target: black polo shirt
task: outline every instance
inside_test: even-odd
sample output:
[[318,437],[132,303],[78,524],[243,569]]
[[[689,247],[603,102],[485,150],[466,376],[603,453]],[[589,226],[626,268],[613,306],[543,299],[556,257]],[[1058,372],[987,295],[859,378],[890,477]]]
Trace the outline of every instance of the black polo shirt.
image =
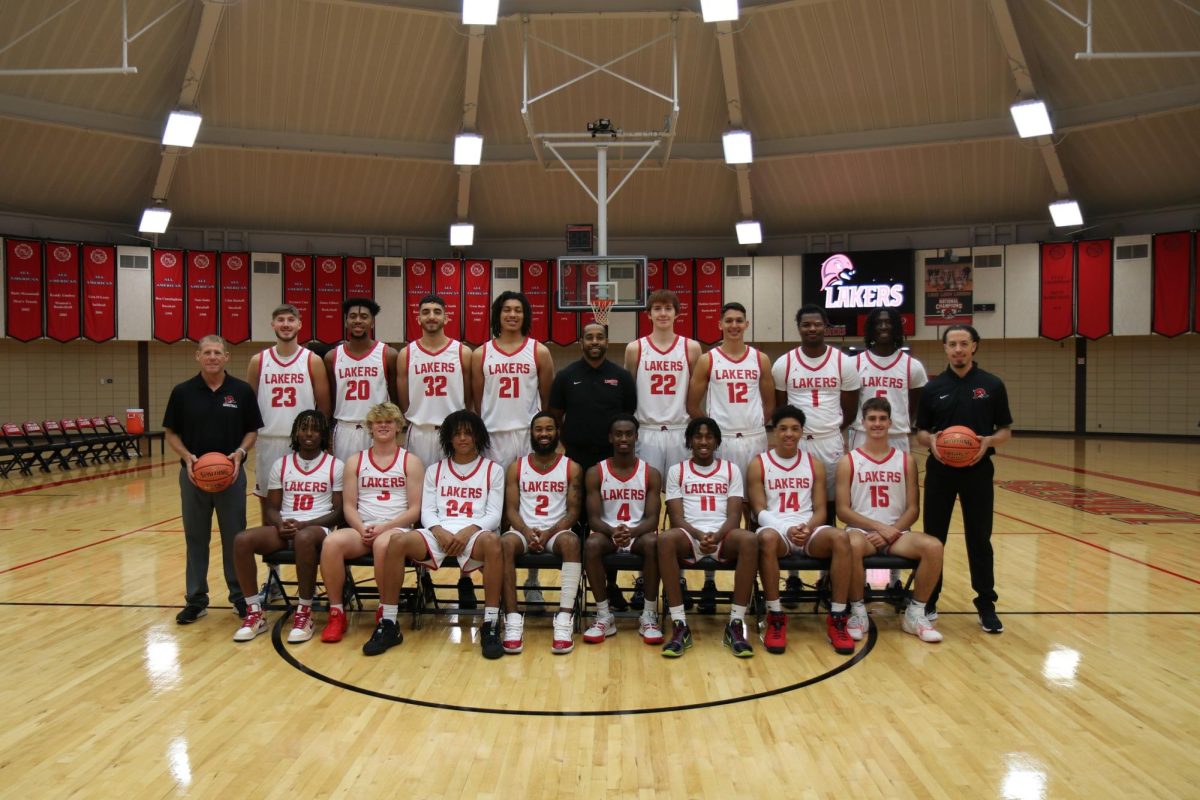
[[[1000,378],[973,365],[970,370],[961,378],[949,367],[929,381],[922,394],[916,421],[916,428],[936,433],[956,425],[966,426],[982,437],[992,435],[997,429],[1011,426],[1013,422],[1009,406],[1006,388]],[[994,448],[989,448],[987,457],[994,453]]]
[[621,412],[632,413],[636,408],[636,384],[630,372],[606,358],[598,367],[593,367],[583,358],[566,367],[555,376],[550,393],[550,408],[564,411],[564,423],[561,439],[567,447],[603,452],[609,450],[608,434],[612,417]]
[[208,452],[230,453],[239,447],[246,433],[260,429],[264,425],[253,390],[248,383],[226,373],[223,383],[215,390],[211,389],[200,374],[175,386],[170,394],[162,425],[177,434],[188,451],[198,456]]

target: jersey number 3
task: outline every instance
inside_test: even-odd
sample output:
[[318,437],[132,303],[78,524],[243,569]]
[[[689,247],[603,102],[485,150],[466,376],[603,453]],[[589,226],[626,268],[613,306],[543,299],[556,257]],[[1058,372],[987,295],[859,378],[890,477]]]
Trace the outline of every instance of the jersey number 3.
[[444,375],[427,375],[423,377],[423,382],[425,386],[425,397],[443,397],[447,396],[447,377]]
[[276,408],[283,407],[295,407],[297,403],[295,386],[277,386],[272,388],[271,393],[271,406]]

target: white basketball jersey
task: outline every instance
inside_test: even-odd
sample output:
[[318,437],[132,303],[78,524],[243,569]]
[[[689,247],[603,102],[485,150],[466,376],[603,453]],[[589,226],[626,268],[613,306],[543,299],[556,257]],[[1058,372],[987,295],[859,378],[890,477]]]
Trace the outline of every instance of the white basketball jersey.
[[855,512],[878,522],[894,526],[904,512],[907,500],[907,453],[892,447],[889,453],[882,461],[876,461],[860,449],[849,452],[851,471],[850,491],[851,495],[851,507]]
[[827,345],[826,353],[818,359],[809,359],[798,346],[774,362],[773,373],[777,389],[786,390],[788,403],[803,410],[806,416],[804,431],[806,435],[819,436],[839,433],[842,424],[841,392],[859,389],[859,378],[853,361],[836,348]]
[[715,420],[724,435],[740,432],[760,431],[764,429],[764,417],[760,387],[761,369],[758,350],[748,346],[741,359],[734,360],[717,348],[709,351],[710,365],[706,404],[707,414]]
[[432,483],[435,493],[436,520],[422,519],[423,525],[428,528],[438,525],[453,533],[485,519],[489,497],[492,487],[493,470],[503,470],[499,465],[489,459],[481,457],[472,465],[458,465],[451,459],[444,459],[434,466]]
[[789,527],[807,522],[812,516],[813,507],[812,502],[813,470],[811,455],[802,451],[789,461],[782,460],[774,449],[757,456],[761,464],[764,488],[767,500],[766,510],[782,517],[784,526]]
[[389,399],[386,371],[384,363],[385,342],[377,342],[373,349],[359,359],[347,354],[344,343],[335,349],[334,369],[336,381],[335,408],[334,417],[338,420],[358,423],[364,421],[370,408]]
[[856,355],[856,367],[861,382],[857,414],[851,426],[856,431],[864,431],[861,414],[862,404],[871,397],[885,397],[891,405],[891,422],[888,435],[908,434],[911,430],[911,415],[913,410],[909,408],[909,390],[927,385],[928,377],[922,363],[903,351],[895,352],[890,362],[867,351]]
[[524,345],[512,353],[507,353],[499,348],[493,339],[483,345],[482,365],[484,388],[481,400],[481,416],[489,432],[527,430],[533,415],[541,409],[536,355],[537,341],[528,336]]
[[570,460],[561,454],[554,465],[544,472],[539,471],[532,462],[530,455],[519,458],[520,514],[522,519],[531,527],[543,527],[549,523],[559,521],[566,515]]
[[285,519],[307,520],[320,518],[333,511],[333,493],[342,491],[344,464],[332,455],[323,452],[318,458],[308,462],[302,461],[296,453],[290,453],[277,461],[273,467],[268,488],[282,490],[281,516]]
[[717,459],[703,470],[690,459],[670,468],[666,483],[666,500],[682,500],[684,517],[687,522],[702,531],[716,532],[726,521],[728,501],[729,497],[742,497],[744,493],[741,473],[738,467],[730,461]]
[[408,509],[407,472],[409,453],[402,447],[398,447],[394,458],[390,463],[380,464],[375,461],[369,448],[360,454],[357,474],[358,496],[357,509],[360,517],[364,522],[389,520],[400,515]]
[[636,416],[640,424],[660,427],[667,426],[685,426],[688,420],[686,409],[686,397],[690,376],[687,354],[688,338],[678,335],[666,351],[660,351],[648,336],[638,339],[638,367],[636,376],[637,398]]
[[301,346],[289,361],[283,361],[272,346],[260,354],[259,380],[256,389],[258,405],[264,424],[258,431],[261,436],[290,437],[293,423],[299,412],[315,408],[314,386],[309,363],[311,351]]
[[600,492],[602,504],[602,520],[612,528],[622,524],[632,528],[641,521],[645,511],[645,507],[649,465],[639,458],[632,474],[624,480],[614,475],[611,470],[611,458],[598,463],[597,467],[600,471]]
[[425,425],[440,425],[449,414],[465,407],[464,388],[465,377],[462,367],[462,343],[451,340],[443,349],[435,353],[425,350],[418,341],[409,344],[407,350],[408,410],[405,416],[411,423]]

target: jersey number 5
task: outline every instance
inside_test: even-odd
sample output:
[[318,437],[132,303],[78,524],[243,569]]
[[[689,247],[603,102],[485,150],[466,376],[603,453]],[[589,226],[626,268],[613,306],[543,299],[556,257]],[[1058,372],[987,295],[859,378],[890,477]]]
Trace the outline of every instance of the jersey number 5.
[[876,508],[883,507],[889,507],[890,503],[889,494],[889,487],[886,485],[870,485],[870,491],[871,505]]

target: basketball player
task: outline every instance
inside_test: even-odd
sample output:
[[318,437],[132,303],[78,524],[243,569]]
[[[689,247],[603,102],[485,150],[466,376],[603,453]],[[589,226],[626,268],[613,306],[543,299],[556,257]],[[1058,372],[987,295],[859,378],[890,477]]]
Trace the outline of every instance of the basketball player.
[[346,561],[372,553],[374,558],[376,585],[382,587],[381,571],[391,537],[418,524],[421,511],[424,470],[421,462],[397,443],[402,418],[399,407],[391,403],[382,403],[370,409],[364,420],[373,442],[369,448],[352,456],[347,464],[343,509],[346,527],[333,532],[325,541],[321,553],[321,570],[330,604],[329,618],[321,636],[322,642],[337,643],[344,637],[348,625],[343,603]]
[[560,604],[553,625],[552,654],[567,654],[573,650],[573,610],[582,575],[579,538],[571,529],[578,519],[582,501],[582,470],[579,464],[558,452],[559,430],[554,415],[544,411],[534,416],[530,424],[531,452],[508,467],[506,478],[506,515],[510,528],[501,538],[504,562],[503,603],[506,612],[503,639],[504,653],[517,654],[523,650],[523,617],[517,610],[515,558],[521,554],[549,552],[562,558]]
[[919,484],[915,458],[890,442],[891,411],[888,399],[872,396],[864,402],[861,415],[866,437],[865,442],[842,458],[837,469],[837,497],[838,517],[846,523],[854,555],[849,586],[850,612],[847,630],[852,639],[861,640],[870,627],[863,597],[865,574],[862,558],[877,553],[919,560],[913,595],[901,624],[904,631],[930,643],[942,642],[942,636],[925,617],[926,604],[941,572],[943,556],[943,543],[930,535],[910,529],[919,514]]
[[[992,453],[1011,439],[1012,418],[1005,385],[999,377],[978,368],[974,358],[980,343],[978,332],[970,325],[955,324],[947,327],[942,334],[943,346],[948,359],[948,368],[929,382],[921,400],[916,421],[918,443],[929,448],[930,455],[926,463],[926,490],[923,515],[924,525],[928,533],[945,543],[956,497],[961,498],[964,529],[972,587],[977,595],[974,600],[982,630],[994,634],[1003,633],[1003,626],[995,610],[996,600],[991,539],[993,520],[994,495]],[[943,463],[938,453],[935,437],[938,432],[955,425],[967,426],[980,438],[981,446],[973,461],[965,467],[950,467]],[[940,576],[927,605],[931,621],[936,620],[936,606],[942,583]]]
[[[867,349],[856,356],[856,368],[860,376],[861,386],[857,402],[859,406],[871,397],[887,398],[892,408],[890,439],[892,446],[906,453],[910,451],[909,437],[912,416],[918,408],[923,386],[929,381],[923,363],[900,349],[904,341],[903,326],[900,314],[895,308],[875,308],[868,315],[865,323],[864,340]],[[849,450],[861,447],[866,438],[862,417],[856,414],[848,432]],[[891,570],[889,585],[899,590],[899,570]]]
[[439,434],[445,458],[426,470],[422,495],[421,519],[425,528],[398,532],[389,542],[382,572],[377,570],[383,613],[369,641],[363,645],[364,655],[378,655],[403,641],[397,620],[399,595],[403,584],[406,560],[433,570],[439,569],[447,557],[455,557],[461,571],[467,573],[482,568],[485,596],[484,622],[480,634],[482,654],[487,659],[501,658],[504,654],[499,625],[499,610],[504,572],[503,555],[498,534],[505,491],[505,470],[481,454],[489,448],[489,434],[479,416],[468,410],[456,410],[443,421]]
[[[835,493],[836,466],[845,451],[842,430],[852,422],[857,412],[860,383],[854,360],[844,356],[840,350],[824,343],[828,319],[825,310],[815,304],[807,304],[798,310],[795,318],[801,342],[799,346],[777,359],[772,370],[776,388],[777,405],[788,403],[804,411],[807,421],[803,449],[823,464],[826,481],[826,520],[832,523],[836,520]],[[794,572],[786,579],[789,593],[798,590],[801,585],[798,573]]]
[[453,411],[471,406],[467,377],[472,351],[460,342],[451,339],[443,333],[447,322],[444,299],[436,295],[428,295],[420,300],[417,319],[423,333],[418,340],[410,343],[399,353],[397,368],[400,407],[409,424],[405,444],[406,449],[428,466],[442,459],[438,430],[442,421]]
[[744,494],[741,470],[734,462],[714,456],[722,445],[722,432],[717,422],[710,417],[696,417],[689,422],[684,437],[692,457],[669,468],[665,490],[667,511],[671,527],[660,534],[658,541],[658,561],[673,626],[672,639],[663,647],[662,656],[678,658],[693,644],[679,583],[680,565],[693,566],[706,557],[722,563],[736,563],[734,594],[730,620],[725,629],[723,643],[738,658],[753,657],[753,650],[745,637],[745,617],[753,589],[758,565],[758,541],[754,535],[740,527]]
[[[664,475],[669,467],[688,458],[683,436],[689,417],[686,406],[687,389],[693,368],[702,351],[699,341],[676,334],[674,324],[680,310],[679,300],[674,292],[663,289],[649,294],[647,315],[653,324],[650,334],[627,344],[625,355],[625,367],[635,378],[637,394],[636,415],[640,425],[636,455]],[[644,602],[644,580],[639,576],[629,606],[641,610]],[[702,610],[716,586],[706,583],[701,601]],[[685,594],[685,606],[691,608],[690,595]],[[715,612],[715,598],[711,606],[707,613]],[[619,600],[619,592],[613,595],[614,604]]]
[[786,616],[782,610],[779,585],[779,560],[789,555],[801,554],[820,559],[830,559],[831,613],[826,619],[827,638],[839,654],[853,654],[854,642],[847,631],[847,606],[853,556],[848,532],[825,524],[826,514],[824,465],[814,454],[799,449],[804,434],[805,411],[786,404],[775,408],[772,418],[777,447],[759,455],[751,464],[747,478],[748,500],[758,519],[759,566],[767,612],[763,641],[768,653],[783,653],[786,648]]
[[346,341],[326,354],[324,359],[328,370],[336,423],[333,440],[335,454],[348,465],[351,457],[371,446],[371,436],[365,425],[366,414],[375,405],[390,401],[396,403],[395,383],[397,354],[394,348],[371,338],[375,320],[381,307],[369,298],[350,298],[343,302]]
[[585,643],[600,643],[616,633],[615,619],[610,608],[603,557],[614,552],[631,552],[642,557],[645,600],[639,623],[640,634],[645,644],[661,644],[663,639],[656,612],[658,583],[657,548],[657,533],[661,507],[661,479],[659,471],[637,457],[638,422],[632,414],[619,414],[610,423],[610,439],[613,445],[614,457],[600,462],[586,472],[585,480],[590,534],[585,544],[585,570],[597,607],[595,620],[583,635]]
[[288,638],[289,643],[307,642],[312,635],[311,615],[319,556],[323,541],[342,516],[343,463],[327,452],[330,434],[328,419],[320,412],[309,409],[300,412],[293,422],[290,440],[290,453],[279,458],[261,481],[268,489],[265,505],[266,525],[241,531],[234,540],[234,560],[240,586],[246,596],[247,614],[233,638],[239,642],[249,641],[268,629],[263,610],[265,594],[257,591],[256,554],[265,555],[290,547],[295,553],[299,603]]

